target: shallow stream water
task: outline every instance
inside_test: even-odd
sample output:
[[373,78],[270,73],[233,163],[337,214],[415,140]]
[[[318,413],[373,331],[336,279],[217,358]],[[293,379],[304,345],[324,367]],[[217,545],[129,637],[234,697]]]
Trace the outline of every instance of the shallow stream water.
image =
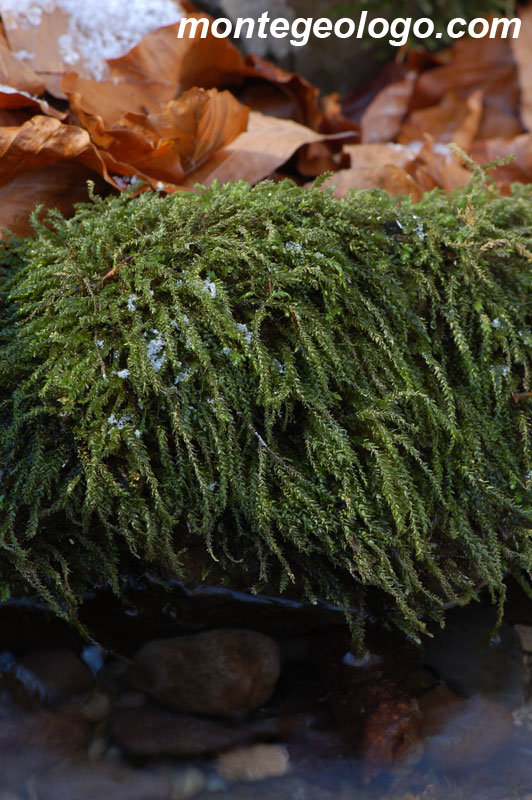
[[[495,638],[491,636],[495,619],[494,609],[478,604],[449,611],[445,631],[436,630],[422,651],[387,625],[368,628],[367,651],[361,658],[351,652],[349,636],[337,611],[216,590],[190,591],[176,585],[162,595],[146,580],[127,592],[123,604],[104,593],[85,603],[84,618],[100,644],[89,644],[33,600],[12,601],[0,605],[0,800],[178,800],[185,798],[232,800],[424,800],[532,800],[532,717],[531,682],[532,646],[532,603],[513,586],[504,623]],[[147,641],[219,630],[255,630],[278,643],[282,668],[271,697],[250,713],[230,713],[232,699],[223,715],[182,712],[162,702],[158,693],[132,680],[137,652]],[[235,676],[244,685],[253,660],[234,660]],[[206,696],[222,678],[203,664]],[[139,592],[153,596],[140,613]]]

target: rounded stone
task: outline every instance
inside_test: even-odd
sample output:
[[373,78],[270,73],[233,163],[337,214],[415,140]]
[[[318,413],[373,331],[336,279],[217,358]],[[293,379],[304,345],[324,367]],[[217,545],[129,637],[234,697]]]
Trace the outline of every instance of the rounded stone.
[[142,647],[135,657],[126,674],[126,679],[131,686],[150,695],[171,708],[180,711],[209,715],[231,716],[250,713],[266,702],[272,693],[280,673],[280,655],[277,643],[268,636],[254,631],[237,629],[218,629],[186,636],[152,641]]

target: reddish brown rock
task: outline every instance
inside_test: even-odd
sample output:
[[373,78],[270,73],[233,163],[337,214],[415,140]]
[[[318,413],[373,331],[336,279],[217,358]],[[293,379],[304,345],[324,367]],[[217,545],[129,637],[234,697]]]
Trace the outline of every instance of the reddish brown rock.
[[54,711],[43,711],[36,713],[21,712],[14,709],[3,709],[0,718],[0,778],[2,786],[11,789],[19,785],[20,781],[36,774],[42,774],[54,767],[83,755],[90,736],[90,727],[80,720],[64,716]]
[[95,686],[95,680],[93,674],[78,656],[68,649],[43,649],[29,652],[22,656],[18,660],[22,667],[31,672],[38,682],[44,700],[52,706],[71,697],[89,692]]
[[445,687],[439,687],[430,691],[418,700],[422,716],[421,734],[426,744],[427,754],[439,769],[453,771],[470,769],[472,765],[487,762],[507,746],[514,733],[513,715],[499,704],[478,696],[470,698],[461,698]]
[[[423,752],[419,728],[420,712],[414,693],[414,687],[424,684],[420,661],[407,642],[402,648],[380,648],[381,654],[371,653],[362,658],[357,658],[349,652],[349,638],[340,632],[331,632],[320,638],[314,658],[328,695],[333,714],[347,747],[358,754],[363,762],[363,772],[366,782],[377,776],[382,770],[395,770],[399,764],[417,763]],[[405,672],[409,665],[411,669],[410,680],[405,680]],[[404,652],[405,658],[394,660]]]
[[280,672],[279,646],[271,638],[259,633],[247,630],[220,629],[176,638],[158,640],[148,643],[138,652],[126,674],[126,678],[131,686],[152,696],[175,710],[208,715],[230,716],[248,713],[255,710],[270,698]]
[[109,720],[109,731],[116,744],[127,754],[133,756],[172,756],[180,758],[189,758],[218,753],[224,750],[258,740],[275,737],[277,733],[277,721],[269,719],[232,725],[226,722],[189,715],[151,707],[143,708],[118,708],[114,709]]

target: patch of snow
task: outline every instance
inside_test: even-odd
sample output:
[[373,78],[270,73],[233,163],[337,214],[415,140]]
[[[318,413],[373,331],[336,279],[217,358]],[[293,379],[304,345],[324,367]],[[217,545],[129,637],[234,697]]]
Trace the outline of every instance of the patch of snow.
[[213,299],[216,298],[217,292],[217,288],[215,283],[207,278],[206,277],[203,284],[205,291],[209,293]]
[[26,61],[30,61],[34,60],[34,54],[28,51],[24,50],[20,50],[15,52],[14,51],[15,58],[16,56],[19,60]]
[[448,145],[441,142],[436,142],[433,146],[433,152],[436,154],[445,156],[446,161],[449,161],[452,156],[452,152]]
[[190,370],[189,368],[185,368],[182,373],[176,376],[175,381],[174,379],[174,384],[177,385],[180,383],[184,382],[189,375],[190,374]]
[[165,341],[158,331],[154,329],[152,332],[154,334],[155,338],[149,341],[147,347],[147,356],[156,372],[160,370],[164,362],[165,355],[164,351],[166,345]]
[[157,29],[178,22],[183,15],[177,2],[171,0],[82,0],[0,0],[0,11],[4,24],[9,31],[15,28],[29,29],[41,24],[43,12],[63,11],[70,15],[68,31],[58,39],[58,43],[61,56],[66,63],[73,66],[81,62],[95,80],[104,80],[109,72],[105,60],[121,57],[141,41],[144,35]]
[[242,323],[237,323],[237,327],[244,335],[245,341],[249,344],[251,343],[252,337],[252,332],[248,329],[246,325]]
[[113,413],[108,418],[108,424],[111,426],[116,426],[118,430],[122,430],[128,423],[132,423],[132,419],[128,416],[124,416],[119,418]]

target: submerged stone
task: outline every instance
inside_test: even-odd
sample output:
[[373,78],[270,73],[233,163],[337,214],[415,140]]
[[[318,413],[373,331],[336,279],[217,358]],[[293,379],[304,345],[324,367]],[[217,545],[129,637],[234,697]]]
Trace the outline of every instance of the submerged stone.
[[506,621],[497,628],[497,615],[494,609],[474,606],[453,609],[447,616],[445,629],[435,634],[425,645],[426,664],[433,668],[452,690],[465,697],[479,696],[511,708],[518,706],[524,699],[527,691],[528,677],[519,640],[514,630]]

